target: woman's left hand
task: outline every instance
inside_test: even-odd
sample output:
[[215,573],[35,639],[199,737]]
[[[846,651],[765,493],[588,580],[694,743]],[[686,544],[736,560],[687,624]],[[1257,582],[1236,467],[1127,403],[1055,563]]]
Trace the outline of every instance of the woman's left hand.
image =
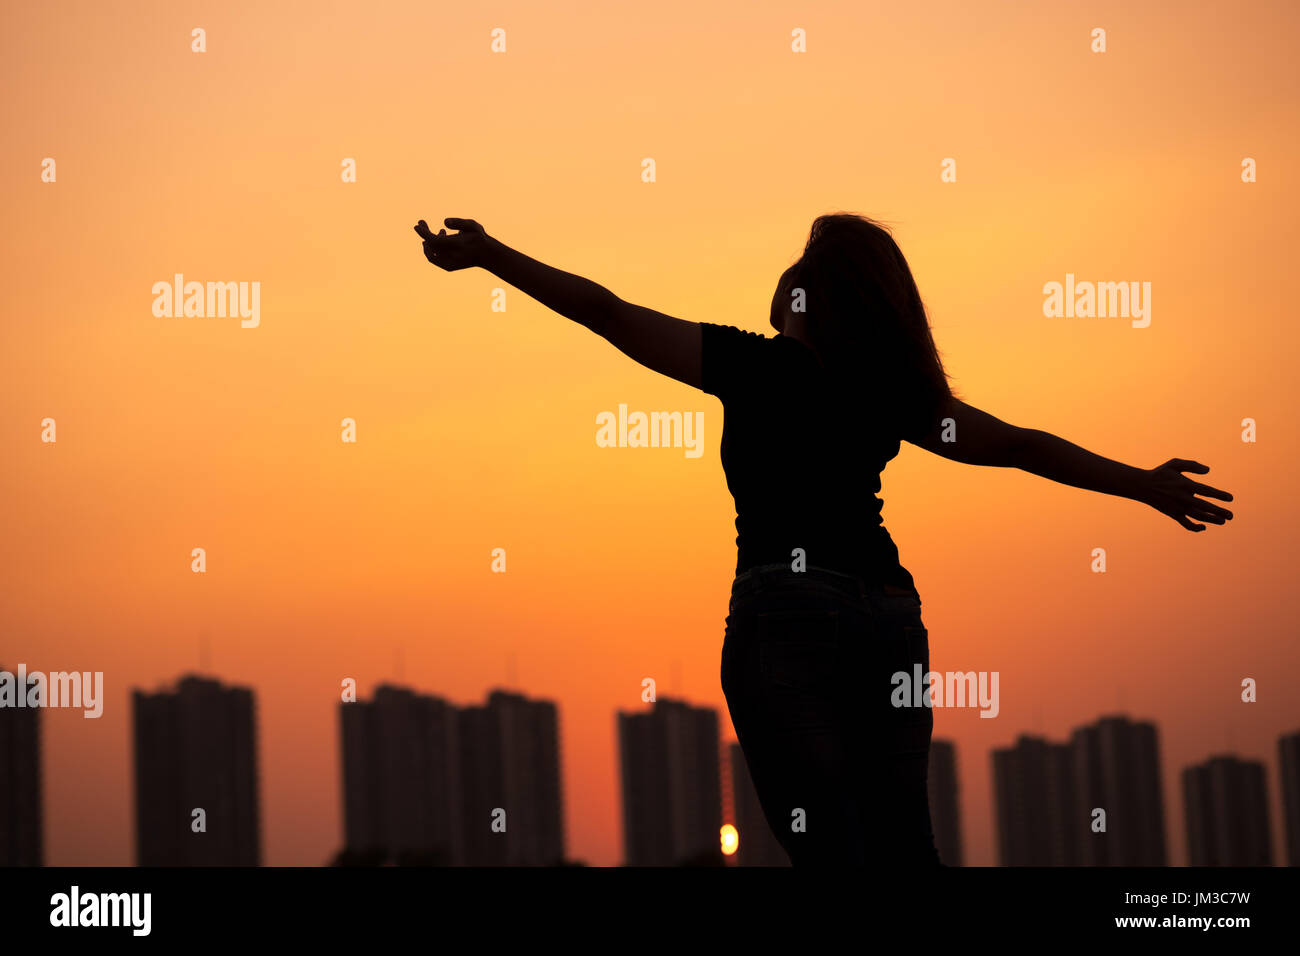
[[481,225],[473,220],[447,217],[444,221],[446,227],[458,230],[455,234],[449,235],[445,228],[435,235],[423,219],[413,228],[423,240],[423,250],[429,262],[448,272],[483,265],[490,242],[490,238]]

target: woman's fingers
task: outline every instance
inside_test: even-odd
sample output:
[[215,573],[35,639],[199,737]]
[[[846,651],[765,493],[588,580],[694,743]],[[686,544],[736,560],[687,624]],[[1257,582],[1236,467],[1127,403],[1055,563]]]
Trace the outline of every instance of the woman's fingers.
[[456,238],[448,235],[445,228],[439,230],[438,234],[434,234],[431,229],[424,220],[420,220],[414,228],[418,235],[427,242],[431,242],[440,239]]
[[1233,518],[1233,513],[1227,509],[1194,496],[1189,496],[1181,499],[1177,507],[1185,513],[1202,520],[1212,520],[1216,523],[1222,523]]
[[1197,494],[1225,501],[1232,501],[1233,497],[1231,494],[1219,489],[1197,482],[1192,481],[1191,484]]
[[1202,504],[1203,510],[1224,520],[1231,520],[1234,516],[1232,511],[1210,504]]

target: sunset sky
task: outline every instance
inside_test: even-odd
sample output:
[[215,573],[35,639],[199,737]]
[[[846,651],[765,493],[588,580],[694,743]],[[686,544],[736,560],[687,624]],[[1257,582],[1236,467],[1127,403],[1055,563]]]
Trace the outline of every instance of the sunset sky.
[[[764,331],[773,288],[819,213],[848,209],[889,221],[914,271],[957,392],[990,413],[1145,468],[1179,456],[1211,465],[1208,482],[1233,492],[1235,521],[1194,536],[1150,509],[1010,472],[957,465],[907,445],[883,475],[884,520],[922,594],[934,669],[1000,672],[1000,716],[938,710],[935,735],[957,741],[968,863],[995,864],[989,752],[1026,732],[1059,738],[1109,712],[1155,721],[1160,729],[1171,861],[1185,862],[1180,769],[1226,750],[1267,763],[1275,843],[1280,846],[1276,737],[1299,728],[1295,379],[1300,75],[1294,56],[1300,10],[1294,3],[662,3],[9,3],[0,17],[0,71],[5,89],[3,324],[0,328],[0,665],[105,672],[105,715],[44,714],[46,862],[127,865],[134,861],[129,694],[198,670],[257,690],[264,858],[271,865],[323,864],[342,844],[337,713],[341,680],[355,677],[363,695],[389,680],[467,704],[502,686],[560,703],[569,856],[602,865],[622,860],[615,711],[640,709],[641,679],[724,715],[718,663],[734,559],[734,511],[716,454],[723,416],[718,400],[656,375],[511,288],[504,314],[489,308],[499,280],[480,270],[446,274],[425,262],[412,223],[467,216],[520,250],[670,315]],[[597,447],[595,416],[623,404],[634,410],[704,411],[706,453]],[[245,330],[236,318],[155,318],[151,287],[178,272],[193,280],[260,282],[260,326]],[[1083,280],[1151,282],[1152,323],[1044,317],[1044,283]],[[1240,702],[1244,677],[1259,681],[1258,703]],[[190,572],[194,547],[207,549],[207,573]],[[507,549],[508,573],[490,573],[496,547]],[[357,420],[357,443],[339,440],[344,417]],[[1107,549],[1107,573],[1090,572],[1095,547]],[[1107,30],[1107,52],[1090,52],[1093,28]],[[790,52],[793,29],[807,30],[807,53]],[[42,419],[57,420],[57,443],[41,442]],[[490,52],[492,28],[506,30],[506,53]],[[1241,441],[1243,418],[1258,421],[1258,442]],[[1243,158],[1257,160],[1258,182],[1242,183]],[[206,29],[207,53],[191,52],[193,28]],[[641,182],[643,158],[656,160],[657,182]],[[356,159],[357,182],[341,182],[343,159]],[[957,182],[939,180],[946,157],[956,159]],[[789,493],[805,493],[792,458]]]

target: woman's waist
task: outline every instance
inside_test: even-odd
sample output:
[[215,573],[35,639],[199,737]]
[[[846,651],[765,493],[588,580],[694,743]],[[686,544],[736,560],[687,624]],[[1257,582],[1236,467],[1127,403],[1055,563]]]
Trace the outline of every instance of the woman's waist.
[[906,580],[890,580],[862,572],[855,572],[813,565],[797,571],[787,562],[754,565],[738,571],[732,586],[732,601],[759,593],[798,590],[834,595],[847,600],[871,602],[906,600],[920,602],[920,597],[905,570],[898,566]]

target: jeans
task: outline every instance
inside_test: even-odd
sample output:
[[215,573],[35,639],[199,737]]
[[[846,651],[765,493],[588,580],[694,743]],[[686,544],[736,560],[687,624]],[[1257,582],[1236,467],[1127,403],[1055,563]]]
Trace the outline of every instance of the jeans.
[[914,590],[863,583],[857,578],[818,568],[796,573],[783,564],[751,569],[737,576],[733,586],[722,656],[721,679],[729,711],[767,822],[794,865],[900,867],[940,865],[932,833],[927,790],[927,768],[934,713],[928,706],[894,707],[894,696],[914,704],[913,692],[896,691],[893,676],[902,671],[911,682],[918,662],[924,675],[929,671],[928,634],[922,622],[920,598]]

